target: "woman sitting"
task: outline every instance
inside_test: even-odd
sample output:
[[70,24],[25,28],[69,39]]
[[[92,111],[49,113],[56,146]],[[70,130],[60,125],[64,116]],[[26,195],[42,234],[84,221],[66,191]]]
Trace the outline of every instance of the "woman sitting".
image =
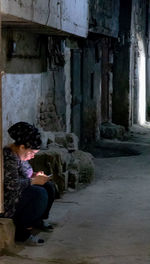
[[[49,181],[49,177],[42,172],[42,171],[34,173],[28,161],[28,160],[33,159],[35,155],[40,149],[41,141],[40,134],[37,128],[25,122],[18,122],[9,128],[8,132],[10,136],[14,141],[14,143],[8,146],[4,147],[3,154],[4,152],[4,217],[12,218],[16,227],[16,236],[15,234],[16,241],[30,241],[36,244],[40,244],[44,243],[44,240],[38,238],[32,234],[32,227],[37,226],[41,228],[44,228],[45,219],[48,219],[50,209],[52,205],[55,198],[55,188],[53,183]],[[51,229],[51,225],[46,227]]]

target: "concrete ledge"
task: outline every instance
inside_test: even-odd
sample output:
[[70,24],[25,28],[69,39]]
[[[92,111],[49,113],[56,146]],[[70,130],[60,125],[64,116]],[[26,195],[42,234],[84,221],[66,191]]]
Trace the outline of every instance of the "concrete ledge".
[[4,249],[9,249],[13,246],[15,245],[15,227],[13,222],[12,219],[6,218],[0,218],[0,251],[2,251]]
[[63,31],[72,34],[83,37],[87,37],[88,31],[88,0],[70,0],[72,1],[64,0],[54,0],[48,1],[50,0],[39,1],[27,0],[29,1],[23,0],[18,1],[14,0],[5,0],[1,2],[1,9],[3,22],[8,23],[8,21],[11,21],[11,25],[14,21],[16,25],[17,21],[21,21],[27,23],[27,22],[32,25],[31,23],[37,23],[40,25],[53,28],[54,29]]

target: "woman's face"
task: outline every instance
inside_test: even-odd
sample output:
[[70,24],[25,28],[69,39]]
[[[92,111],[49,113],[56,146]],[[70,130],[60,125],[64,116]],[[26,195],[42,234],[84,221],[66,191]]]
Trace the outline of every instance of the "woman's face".
[[25,148],[25,146],[24,145],[20,145],[19,148],[18,154],[20,158],[22,161],[26,161],[34,158],[35,154],[39,152],[39,150],[29,149],[31,148]]

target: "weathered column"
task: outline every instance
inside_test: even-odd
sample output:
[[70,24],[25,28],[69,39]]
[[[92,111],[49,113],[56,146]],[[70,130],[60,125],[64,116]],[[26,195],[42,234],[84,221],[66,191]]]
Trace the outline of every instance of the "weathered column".
[[64,68],[65,80],[65,92],[66,108],[66,132],[69,133],[71,132],[71,104],[72,100],[71,89],[71,69],[70,71],[71,65],[71,53],[70,48],[66,47],[65,48],[65,53],[64,51],[65,57],[65,64]]
[[131,23],[132,1],[129,0],[125,1],[121,0],[120,3],[120,14],[119,23],[120,25],[118,42],[116,45],[116,47],[114,59],[114,68],[113,91],[113,96],[112,115],[112,119],[113,123],[114,123],[125,126],[127,129],[129,126],[129,110],[130,112],[129,106],[130,80],[130,37]]

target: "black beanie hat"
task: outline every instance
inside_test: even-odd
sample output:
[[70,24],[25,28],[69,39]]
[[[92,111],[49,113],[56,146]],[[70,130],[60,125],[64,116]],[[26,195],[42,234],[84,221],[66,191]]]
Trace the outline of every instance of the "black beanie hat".
[[25,145],[26,148],[36,149],[40,149],[41,143],[41,136],[37,128],[35,128],[35,126],[30,124],[26,122],[19,122],[11,126],[8,130],[8,132],[11,138],[15,140],[15,144],[18,145]]

